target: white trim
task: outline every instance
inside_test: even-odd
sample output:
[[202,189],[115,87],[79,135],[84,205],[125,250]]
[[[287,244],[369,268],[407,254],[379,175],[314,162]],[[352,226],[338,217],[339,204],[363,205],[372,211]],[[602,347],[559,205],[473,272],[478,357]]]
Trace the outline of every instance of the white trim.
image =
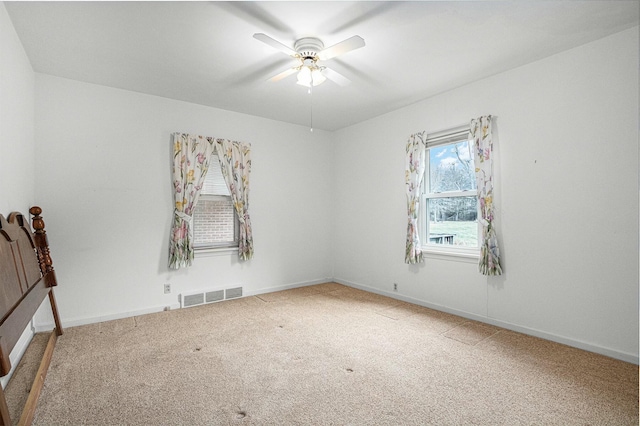
[[231,199],[230,195],[224,195],[208,194],[200,193],[198,201],[204,200],[205,201],[228,201]]
[[[8,374],[0,378],[0,384],[4,390],[10,380],[25,353],[35,334],[35,331],[33,325],[33,321],[31,321],[23,332],[10,355],[11,369]],[[50,328],[42,331],[49,331],[52,329]]]
[[[395,292],[389,292],[365,285],[338,278],[321,278],[315,280],[293,283],[250,291],[246,291],[243,297],[251,296],[330,282],[335,282],[350,287],[355,288],[389,297],[395,299],[459,316],[465,318],[497,326],[502,328],[536,337],[617,359],[639,365],[639,355],[618,351],[570,338],[507,322],[481,315],[471,313],[428,302],[399,294]],[[63,321],[62,328],[102,322],[111,320],[120,319],[152,313],[163,311],[167,308],[176,309],[180,307],[179,302],[168,306],[160,306],[134,311],[119,313],[105,316],[80,318]],[[35,332],[50,331],[54,324],[35,325]]]
[[226,255],[238,254],[238,249],[239,251],[238,244],[234,246],[222,247],[212,247],[194,248],[194,258],[208,257]]
[[[180,303],[177,302],[166,305],[151,307],[139,310],[116,313],[102,316],[92,317],[84,317],[67,320],[61,320],[63,329],[68,327],[72,327],[97,323],[127,318],[169,310],[180,309]],[[249,290],[243,285],[243,297],[251,296],[302,287],[330,282],[332,282],[332,278],[321,278],[315,280],[292,283],[284,285],[265,288],[258,290]],[[44,331],[50,331],[55,324],[47,322],[42,324],[36,324],[34,328],[36,333]]]
[[463,125],[457,126],[456,127],[432,133],[428,133],[425,142],[427,147],[432,147],[443,144],[456,141],[454,140],[460,138],[465,138],[469,139],[470,129],[470,124]]
[[[133,311],[123,312],[94,317],[84,317],[67,320],[62,320],[62,328],[74,327],[79,326],[103,322],[127,318],[174,309],[180,309],[180,303],[173,303],[168,305],[159,306]],[[52,323],[36,324],[35,329],[36,333],[51,330],[54,325]]]
[[477,190],[474,189],[472,190],[455,191],[435,192],[431,193],[425,192],[422,194],[425,199],[448,198],[465,197],[477,197]]
[[[441,192],[428,192],[430,169],[429,150],[434,147],[453,143],[464,140],[470,141],[469,132],[471,127],[467,124],[427,135],[426,144],[426,162],[424,175],[422,179],[418,210],[419,214],[418,223],[419,234],[421,242],[421,250],[427,258],[473,263],[478,261],[480,254],[480,247],[469,247],[434,244],[429,243],[429,226],[427,218],[428,214],[427,209],[428,200],[442,198],[467,197],[475,197],[478,211],[476,216],[480,217],[479,206],[477,202],[478,195],[477,190],[449,191]],[[481,237],[481,229],[478,221],[477,230],[478,241]]]
[[333,281],[347,286],[378,294],[392,298],[425,307],[448,313],[472,320],[478,321],[513,331],[540,338],[613,358],[638,365],[640,360],[638,355],[626,352],[617,351],[582,341],[530,328],[484,316],[449,308],[444,306],[427,302],[407,296],[402,296],[395,292],[388,292],[364,285],[337,278],[334,278]]
[[314,280],[288,284],[284,285],[265,288],[259,290],[247,291],[243,296],[253,296],[280,291],[303,287],[320,284],[331,282],[333,282],[333,278],[322,278]]
[[476,247],[470,248],[442,245],[436,245],[430,244],[421,246],[424,257],[442,260],[456,261],[470,263],[478,263],[480,256],[480,250]]

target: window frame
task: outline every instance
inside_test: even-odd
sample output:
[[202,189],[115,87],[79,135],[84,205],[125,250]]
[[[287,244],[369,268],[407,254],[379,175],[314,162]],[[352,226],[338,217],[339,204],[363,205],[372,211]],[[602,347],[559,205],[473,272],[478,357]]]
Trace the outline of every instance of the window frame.
[[470,127],[466,125],[427,135],[425,157],[425,167],[421,185],[420,200],[418,226],[422,253],[428,257],[476,262],[480,255],[480,246],[481,230],[480,221],[477,220],[478,247],[469,247],[430,243],[429,236],[429,226],[427,206],[428,200],[432,199],[458,197],[467,197],[472,196],[476,198],[477,219],[480,215],[477,190],[451,191],[435,193],[428,192],[430,175],[430,149],[440,146],[451,144],[465,140],[470,141],[469,135]]
[[[233,231],[234,237],[233,241],[229,241],[209,243],[201,243],[197,245],[193,243],[194,254],[197,258],[200,255],[205,255],[224,254],[230,252],[237,252],[239,245],[239,220],[235,208],[233,208],[234,221],[233,222]],[[231,200],[233,204],[233,198],[229,195],[222,195],[206,193],[201,192],[198,198],[198,203],[196,206],[196,210],[202,201],[211,201],[232,199]],[[213,167],[221,167],[219,161],[216,151],[213,151],[209,160],[209,170]],[[194,235],[194,241],[196,232],[195,223],[192,223]]]

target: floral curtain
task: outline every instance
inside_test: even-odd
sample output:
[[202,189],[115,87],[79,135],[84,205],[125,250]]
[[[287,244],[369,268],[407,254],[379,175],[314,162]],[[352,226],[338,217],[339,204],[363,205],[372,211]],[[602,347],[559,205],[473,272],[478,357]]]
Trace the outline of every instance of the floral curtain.
[[412,264],[422,262],[423,258],[418,231],[418,214],[420,202],[419,198],[422,180],[424,176],[425,166],[426,141],[425,138],[426,134],[424,131],[410,136],[406,146],[406,163],[405,178],[407,201],[408,222],[407,231],[405,259],[405,263]]
[[171,138],[174,146],[173,165],[173,181],[175,206],[169,253],[169,267],[175,269],[190,266],[194,259],[193,240],[192,213],[195,208],[208,168],[210,158],[215,146],[213,139],[200,136],[193,136],[186,134],[174,133]]
[[221,167],[222,173],[230,191],[239,222],[239,255],[242,260],[250,260],[253,256],[253,241],[251,225],[249,213],[249,177],[251,169],[251,157],[250,159],[251,148],[250,144],[243,143],[221,139],[216,139],[216,147]]
[[493,153],[491,116],[484,116],[477,119],[472,119],[470,126],[470,137],[475,143],[475,161],[477,186],[481,217],[482,231],[481,250],[479,264],[479,270],[484,275],[502,275],[497,237],[494,227],[493,180],[492,157]]

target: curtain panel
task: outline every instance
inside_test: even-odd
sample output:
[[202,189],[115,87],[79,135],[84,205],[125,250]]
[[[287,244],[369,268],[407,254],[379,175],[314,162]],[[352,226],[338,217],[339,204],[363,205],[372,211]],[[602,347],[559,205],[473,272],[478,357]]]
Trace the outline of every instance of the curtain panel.
[[405,263],[410,264],[418,263],[423,261],[423,256],[421,248],[418,227],[418,218],[420,202],[420,192],[425,169],[426,139],[425,140],[426,132],[424,131],[410,136],[406,145],[406,162],[405,179],[407,202],[407,209],[408,219],[405,258]]
[[173,269],[191,266],[194,258],[192,215],[198,200],[203,183],[208,169],[210,156],[215,148],[213,139],[200,136],[195,136],[179,133],[172,133],[172,140],[174,149],[172,174],[173,178],[173,188],[175,205],[169,252],[169,267]]
[[472,119],[470,126],[470,137],[473,141],[475,146],[475,159],[477,189],[481,216],[480,221],[482,226],[481,249],[479,263],[479,271],[484,275],[501,275],[500,255],[497,237],[494,227],[493,165],[492,116],[483,116],[477,119]]
[[251,145],[247,143],[243,143],[221,139],[216,139],[216,146],[217,151],[222,173],[226,183],[230,191],[233,203],[238,217],[239,225],[239,255],[242,260],[250,260],[253,256],[253,241],[251,223],[249,213],[249,180],[251,168]]

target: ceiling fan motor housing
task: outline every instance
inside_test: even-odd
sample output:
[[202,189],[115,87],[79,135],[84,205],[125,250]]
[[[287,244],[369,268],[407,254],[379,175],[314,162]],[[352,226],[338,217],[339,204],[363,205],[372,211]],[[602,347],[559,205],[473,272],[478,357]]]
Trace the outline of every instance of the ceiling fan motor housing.
[[295,42],[294,47],[295,51],[303,58],[316,58],[319,52],[320,52],[324,49],[324,45],[321,40],[311,37],[308,37],[299,39]]

